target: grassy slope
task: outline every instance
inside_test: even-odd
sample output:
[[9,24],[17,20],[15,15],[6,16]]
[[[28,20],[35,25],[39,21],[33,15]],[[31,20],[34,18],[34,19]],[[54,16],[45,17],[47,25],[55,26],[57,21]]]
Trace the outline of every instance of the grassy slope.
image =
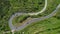
[[[39,33],[37,34],[41,33],[45,33],[44,32],[48,34],[49,32],[49,34],[52,33],[50,34],[56,33],[57,34],[58,32],[58,30],[60,31],[59,29],[60,29],[60,28],[57,27],[60,27],[60,20],[57,19],[53,17],[48,19],[47,19],[43,21],[36,22],[35,24],[32,24],[27,27],[23,30],[20,32],[25,32],[25,34],[29,34],[27,33],[32,34]],[[52,28],[58,28],[58,29],[52,30],[54,29]],[[49,31],[49,29],[50,29],[50,30]]]

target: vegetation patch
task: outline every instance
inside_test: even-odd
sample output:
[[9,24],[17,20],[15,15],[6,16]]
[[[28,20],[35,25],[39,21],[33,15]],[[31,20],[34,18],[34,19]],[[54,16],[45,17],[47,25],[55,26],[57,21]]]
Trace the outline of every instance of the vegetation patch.
[[23,12],[28,12],[26,13],[31,12],[37,12],[41,10],[42,10],[45,5],[45,0],[10,0],[11,5],[11,9],[12,11]]
[[18,16],[14,18],[13,17],[12,24],[16,26],[19,26],[25,23],[23,22],[28,19],[26,18],[30,18],[29,17],[28,15],[22,15]]

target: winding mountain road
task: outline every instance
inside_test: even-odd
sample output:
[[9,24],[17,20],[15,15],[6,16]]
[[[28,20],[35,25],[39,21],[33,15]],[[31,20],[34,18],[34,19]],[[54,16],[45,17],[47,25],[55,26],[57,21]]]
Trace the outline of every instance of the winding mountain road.
[[[55,14],[60,7],[60,4],[59,4],[56,9],[57,10],[55,10],[50,14],[44,17],[38,18],[33,18],[33,19],[28,21],[22,25],[16,28],[12,23],[13,18],[17,16],[23,15],[27,15],[27,13],[15,13],[15,14],[11,16],[8,23],[9,23],[9,26],[12,32],[15,31],[19,31],[23,29],[30,24],[36,22],[36,21],[40,21],[51,17]],[[40,13],[44,12],[46,8],[47,5],[46,5],[45,4],[45,9],[40,12],[34,13],[28,13],[30,15],[38,15]],[[47,1],[48,0],[45,1],[46,3],[47,4]]]

